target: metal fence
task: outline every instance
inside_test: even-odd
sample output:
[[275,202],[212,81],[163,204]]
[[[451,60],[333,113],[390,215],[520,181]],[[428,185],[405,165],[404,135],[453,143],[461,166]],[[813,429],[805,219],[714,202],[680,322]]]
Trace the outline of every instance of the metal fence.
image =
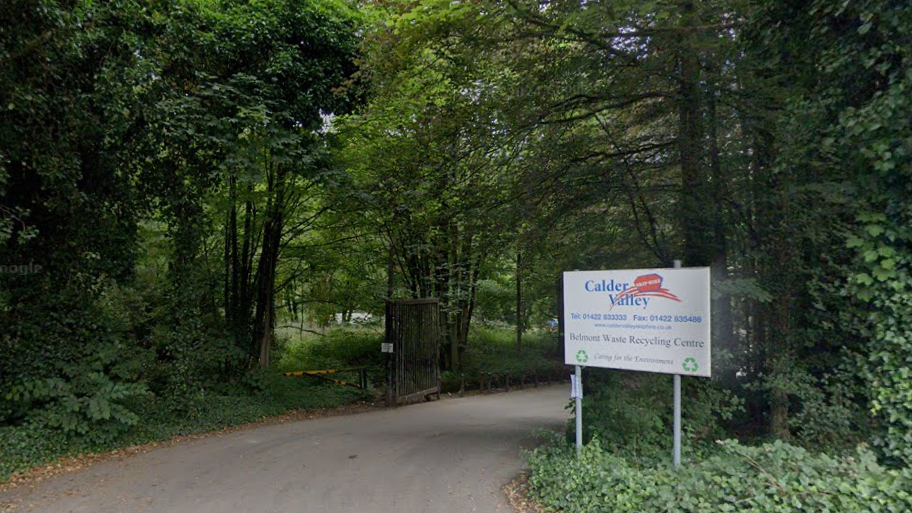
[[386,303],[386,343],[392,345],[392,354],[388,355],[388,386],[387,401],[390,405],[405,402],[434,394],[440,395],[439,351],[439,303],[437,299],[392,300]]

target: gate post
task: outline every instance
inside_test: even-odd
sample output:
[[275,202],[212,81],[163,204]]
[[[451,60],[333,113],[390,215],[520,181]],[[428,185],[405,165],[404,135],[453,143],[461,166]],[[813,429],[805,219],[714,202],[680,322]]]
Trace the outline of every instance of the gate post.
[[393,317],[395,313],[394,303],[388,299],[385,306],[385,342],[391,345],[393,352],[386,352],[387,383],[386,402],[387,406],[395,406],[397,402],[395,391],[394,360],[399,349],[394,340],[394,326]]

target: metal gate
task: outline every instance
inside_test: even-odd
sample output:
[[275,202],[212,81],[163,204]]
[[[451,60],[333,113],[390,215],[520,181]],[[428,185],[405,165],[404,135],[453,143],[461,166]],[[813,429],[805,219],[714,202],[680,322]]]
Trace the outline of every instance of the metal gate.
[[390,405],[436,394],[440,396],[439,350],[438,346],[439,332],[438,316],[439,304],[437,299],[388,300],[386,310],[386,344],[392,344],[392,353],[388,355],[388,380],[387,401]]

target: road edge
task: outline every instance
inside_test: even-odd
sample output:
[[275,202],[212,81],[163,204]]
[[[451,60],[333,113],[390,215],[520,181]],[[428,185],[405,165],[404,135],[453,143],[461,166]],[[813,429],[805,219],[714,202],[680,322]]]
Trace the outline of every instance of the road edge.
[[528,471],[523,471],[515,478],[503,486],[502,490],[506,497],[509,505],[515,513],[559,513],[558,511],[543,505],[529,495],[528,478]]
[[3,495],[23,487],[33,487],[45,480],[60,475],[85,469],[95,464],[115,459],[122,460],[158,449],[170,447],[192,440],[222,436],[237,432],[263,427],[330,417],[360,414],[387,409],[385,403],[361,401],[335,407],[306,410],[302,409],[290,410],[278,415],[266,417],[259,420],[225,427],[221,429],[206,431],[173,437],[169,439],[125,447],[97,453],[89,453],[66,456],[45,464],[34,467],[26,471],[13,473],[7,481],[0,483],[0,511],[8,511],[15,504],[4,502]]
[[[24,487],[32,488],[47,479],[87,468],[95,464],[116,459],[122,460],[155,450],[174,446],[188,441],[224,435],[256,428],[337,416],[352,415],[390,409],[383,401],[362,401],[336,407],[307,410],[291,410],[279,415],[267,417],[256,421],[239,424],[219,429],[183,435],[164,440],[137,445],[96,453],[89,453],[63,457],[48,463],[34,467],[27,471],[13,473],[7,481],[0,483],[0,512],[10,511],[15,504],[4,500],[3,495]],[[443,393],[440,400],[456,399],[481,395],[492,395],[519,392],[539,387],[512,387],[508,390],[504,389],[477,390],[467,391],[463,394]],[[565,383],[559,381],[550,384],[553,386]],[[392,408],[409,406],[401,405]]]

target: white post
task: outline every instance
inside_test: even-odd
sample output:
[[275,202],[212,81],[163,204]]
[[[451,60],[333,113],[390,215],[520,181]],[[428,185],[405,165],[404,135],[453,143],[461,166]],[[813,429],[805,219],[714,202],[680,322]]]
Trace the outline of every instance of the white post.
[[583,438],[582,433],[582,395],[581,366],[577,365],[575,368],[575,380],[578,388],[575,394],[575,409],[576,417],[575,415],[576,433],[576,445],[577,455],[579,456],[582,446],[582,442]]
[[[679,468],[681,461],[681,377],[678,373],[673,375],[674,402],[673,425],[673,459],[675,468]],[[674,268],[679,270],[682,266],[681,260],[674,260]]]

